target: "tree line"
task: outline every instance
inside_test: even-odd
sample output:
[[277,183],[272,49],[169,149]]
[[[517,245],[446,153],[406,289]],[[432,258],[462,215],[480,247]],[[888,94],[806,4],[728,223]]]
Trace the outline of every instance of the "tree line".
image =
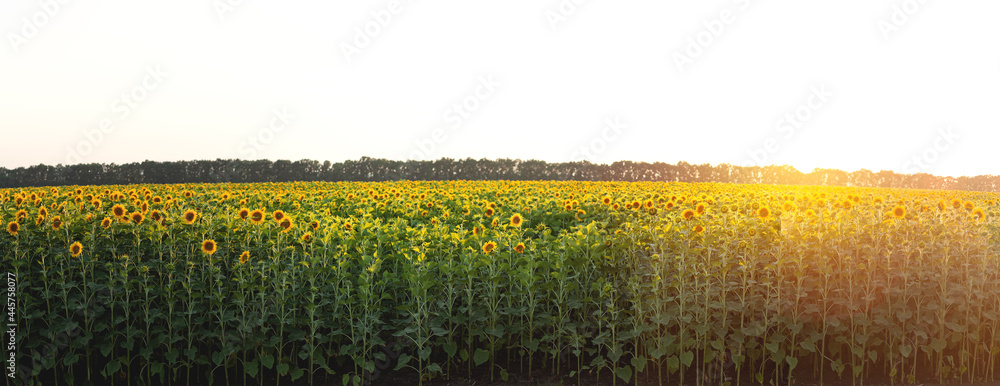
[[12,169],[0,168],[0,188],[78,185],[108,185],[233,182],[238,183],[309,181],[467,180],[555,180],[578,181],[657,181],[844,186],[983,191],[998,191],[1000,176],[986,175],[971,177],[942,177],[924,173],[902,174],[891,171],[873,172],[865,169],[849,172],[833,169],[816,169],[807,174],[788,166],[739,166],[728,164],[691,164],[681,161],[676,164],[621,161],[610,164],[596,164],[585,161],[554,163],[536,160],[502,159],[494,160],[469,158],[461,160],[446,158],[430,161],[398,161],[365,157],[359,159],[336,163],[307,160],[245,160],[227,159],[168,162],[145,161],[140,163],[114,164],[39,165]]

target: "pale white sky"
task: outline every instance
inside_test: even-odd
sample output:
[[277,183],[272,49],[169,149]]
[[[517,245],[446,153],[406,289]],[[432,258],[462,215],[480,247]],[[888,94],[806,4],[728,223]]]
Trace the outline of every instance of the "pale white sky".
[[395,159],[500,158],[610,162],[618,160],[750,164],[790,164],[807,173],[815,167],[926,172],[941,175],[1000,174],[995,156],[1000,137],[1000,23],[1000,2],[989,0],[952,1],[790,0],[634,1],[569,0],[443,1],[317,1],[209,0],[141,1],[4,0],[0,10],[0,166],[234,158],[342,160],[366,156]]

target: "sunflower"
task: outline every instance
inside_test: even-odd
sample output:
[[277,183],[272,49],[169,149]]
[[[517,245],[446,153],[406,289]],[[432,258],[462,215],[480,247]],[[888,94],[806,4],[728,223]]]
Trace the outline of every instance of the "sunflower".
[[107,228],[111,226],[112,222],[112,219],[108,217],[106,217],[102,220],[101,225],[103,228]]
[[151,214],[151,218],[154,222],[161,223],[161,221],[165,219],[162,213],[158,210],[153,210]]
[[245,208],[241,208],[238,213],[238,215],[241,219],[246,220],[249,216],[250,212],[249,210]]
[[351,231],[353,228],[353,224],[350,222],[345,222],[344,225],[344,229],[347,231]]
[[975,217],[977,221],[982,221],[985,217],[984,211],[982,209],[976,208],[972,213],[974,217]]
[[79,242],[74,242],[74,243],[70,245],[69,250],[72,256],[72,257],[76,257],[80,255],[83,251],[83,247],[81,243]]
[[707,207],[703,204],[698,204],[696,208],[696,212],[699,214],[703,214],[706,211]]
[[962,206],[962,202],[961,201],[957,199],[953,199],[952,202],[952,206],[956,209],[960,208]]
[[494,209],[492,208],[487,208],[485,211],[486,218],[487,217],[492,217],[494,214]]
[[768,208],[766,207],[760,207],[757,212],[758,217],[762,219],[766,219],[770,216],[770,212]]
[[210,255],[214,254],[217,250],[217,243],[213,240],[204,240],[201,244],[201,251],[205,254]]
[[687,209],[682,213],[682,217],[686,220],[690,220],[694,218],[696,214],[695,210]]
[[196,220],[198,217],[198,213],[193,210],[188,210],[184,213],[183,218],[184,222],[188,224],[193,224]]
[[967,200],[964,204],[964,209],[967,211],[972,211],[975,207],[975,206],[972,202],[968,201]]
[[38,212],[39,216],[43,217],[47,217],[48,215],[48,211],[45,209],[47,208],[41,207]]
[[693,228],[693,231],[699,234],[703,232],[705,229],[703,226],[699,225],[698,225]]
[[483,244],[482,249],[483,252],[487,254],[492,253],[496,248],[496,243],[492,241]]
[[308,243],[312,241],[313,237],[311,232],[307,232],[300,237],[300,240],[304,243]]
[[523,221],[523,217],[519,214],[515,214],[510,218],[510,223],[511,225],[516,227],[520,227]]
[[60,216],[56,216],[52,218],[52,223],[51,225],[53,230],[59,230],[61,226],[63,223],[61,220]]
[[318,229],[320,224],[319,223],[318,221],[312,221],[309,225],[313,230],[317,230]]
[[610,205],[612,200],[610,199],[612,198],[605,196],[602,201],[604,205]]
[[249,252],[247,251],[243,251],[239,257],[239,263],[241,264],[245,264],[249,259]]
[[896,219],[901,219],[905,216],[906,212],[905,208],[901,206],[897,206],[892,210],[892,214]]
[[275,221],[279,222],[280,223],[286,216],[286,214],[281,210],[275,210],[272,215]]
[[134,224],[138,225],[142,223],[144,219],[144,215],[140,212],[135,212],[131,214],[131,219]]
[[265,215],[264,214],[263,210],[257,209],[250,213],[249,217],[250,221],[254,224],[259,224],[264,221],[263,220]]
[[576,212],[576,216],[575,216],[578,221],[582,221],[583,220],[579,217],[586,214],[587,213],[583,210],[581,209]]
[[517,253],[523,253],[524,249],[525,251],[525,246],[523,242],[522,243],[518,243],[514,248],[514,251]]
[[112,213],[115,217],[120,218],[126,215],[126,210],[123,205],[117,204],[112,207]]
[[292,219],[291,218],[286,216],[283,219],[279,224],[279,226],[284,230],[281,232],[288,232],[293,226],[294,228],[294,223]]
[[20,228],[20,224],[16,221],[12,221],[7,224],[7,231],[10,235],[15,236],[17,236]]

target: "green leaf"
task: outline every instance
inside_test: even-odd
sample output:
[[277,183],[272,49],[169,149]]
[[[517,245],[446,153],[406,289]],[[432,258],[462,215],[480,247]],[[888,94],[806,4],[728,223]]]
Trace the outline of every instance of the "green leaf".
[[289,368],[290,367],[288,363],[282,363],[278,365],[276,369],[279,375],[284,376],[288,374]]
[[403,368],[412,358],[412,357],[405,353],[400,355],[397,365],[394,370],[398,371],[399,370]]
[[627,383],[630,381],[632,374],[632,368],[629,366],[618,367],[615,371],[616,375],[620,378]]
[[114,374],[118,372],[121,367],[121,363],[117,360],[113,360],[108,362],[103,371],[103,375],[108,378],[113,378]]
[[793,370],[796,368],[798,361],[799,360],[795,357],[790,356],[786,356],[785,359],[789,366],[789,370]]
[[296,368],[291,370],[290,373],[292,382],[304,375],[304,373],[303,369],[296,367]]
[[680,360],[682,364],[686,367],[690,367],[693,361],[694,357],[694,353],[691,351],[687,351],[680,355]]
[[946,347],[947,343],[944,339],[935,338],[931,340],[930,346],[934,351],[939,353],[943,351]]
[[490,354],[489,352],[483,349],[476,349],[474,356],[474,361],[476,366],[482,365],[484,363],[489,360]]
[[630,361],[631,365],[635,367],[636,372],[640,372],[644,371],[644,369],[647,363],[647,358],[644,356],[639,356],[635,357],[632,357]]
[[453,341],[449,342],[446,342],[443,346],[443,347],[449,358],[454,357],[457,351],[457,343]]
[[259,365],[258,361],[255,359],[245,365],[245,371],[251,378],[255,378],[259,371]]
[[274,364],[274,357],[271,355],[265,355],[265,356],[260,357],[261,363],[265,368],[270,369],[271,369]]
[[908,345],[900,345],[899,348],[900,353],[904,358],[908,358],[912,351],[912,346]]
[[176,349],[172,349],[165,354],[165,358],[167,359],[168,363],[172,364],[175,363],[180,353],[180,351]]

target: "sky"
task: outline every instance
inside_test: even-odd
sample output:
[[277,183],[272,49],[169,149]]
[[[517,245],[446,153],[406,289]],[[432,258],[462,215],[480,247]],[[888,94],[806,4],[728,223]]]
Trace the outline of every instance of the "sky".
[[398,160],[510,158],[607,163],[623,160],[748,165],[788,164],[806,173],[816,168],[887,170],[948,176],[1000,174],[996,148],[1000,140],[1000,23],[994,22],[1000,8],[998,1],[864,0],[820,1],[785,0],[629,1],[573,0],[438,1],[422,0],[343,1],[175,0],[168,2],[127,1],[4,0],[0,10],[0,167],[218,159],[352,160],[366,156]]

